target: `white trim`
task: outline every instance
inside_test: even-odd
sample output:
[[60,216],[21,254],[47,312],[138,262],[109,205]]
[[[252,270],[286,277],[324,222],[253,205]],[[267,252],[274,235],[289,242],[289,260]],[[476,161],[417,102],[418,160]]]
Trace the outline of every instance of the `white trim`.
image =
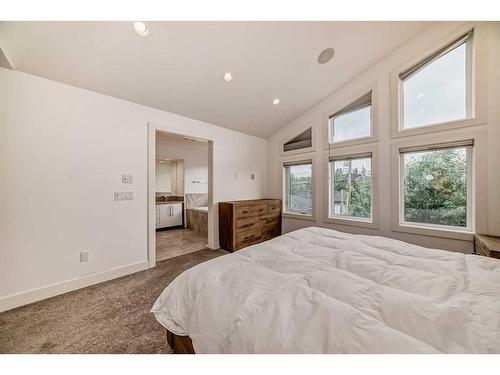
[[148,195],[147,199],[148,205],[147,216],[148,236],[147,253],[149,268],[155,267],[156,263],[156,238],[155,215],[155,202],[156,198],[155,179],[156,155],[156,132],[159,131],[195,138],[206,140],[208,141],[208,236],[208,247],[212,249],[219,249],[217,237],[218,210],[214,205],[215,199],[214,194],[215,188],[214,169],[214,165],[213,161],[215,144],[213,139],[184,131],[180,129],[173,129],[161,124],[148,123]]
[[8,310],[31,303],[72,291],[100,283],[148,269],[148,261],[139,262],[115,268],[105,271],[82,276],[56,283],[5,296],[0,298],[0,312]]
[[[446,36],[411,58],[399,66],[391,72],[390,108],[391,120],[391,137],[396,138],[443,131],[453,129],[481,125],[487,123],[488,102],[487,97],[487,45],[484,43],[487,38],[487,31],[486,26],[481,24],[467,23]],[[467,79],[471,81],[468,85],[468,97],[467,110],[468,117],[464,119],[456,120],[406,129],[402,128],[402,115],[403,111],[402,88],[402,83],[399,74],[459,37],[471,29],[474,29],[474,35],[467,52],[471,62],[468,64]]]
[[[283,209],[282,216],[288,218],[293,218],[305,220],[316,221],[316,211],[315,207],[316,203],[316,194],[315,190],[316,186],[316,182],[315,180],[317,175],[316,170],[316,153],[303,153],[287,157],[280,158],[280,167],[281,179],[280,177],[281,184],[280,189],[281,193],[281,197],[283,204]],[[304,160],[311,160],[312,170],[312,178],[311,176],[312,184],[311,188],[312,200],[312,213],[310,214],[295,213],[291,212],[286,212],[286,195],[285,172],[285,168],[283,164],[287,162],[301,161]]]
[[[156,222],[155,217],[156,184],[156,127],[148,123],[148,160],[147,165],[148,177],[147,182],[148,180],[147,192],[148,190],[147,203],[148,205],[146,222],[148,230],[147,256],[149,268],[155,267],[156,263]],[[153,159],[155,162],[151,163]],[[155,198],[151,199],[153,195]],[[155,229],[152,229],[153,225]]]
[[[287,218],[295,219],[312,221],[316,221],[315,217],[312,215],[296,213],[284,212],[286,211],[282,212],[282,217]],[[314,208],[313,206],[313,210],[314,212]]]
[[370,219],[337,216],[335,217],[330,217],[330,194],[331,174],[330,167],[329,154],[325,154],[324,187],[324,204],[326,207],[323,220],[326,223],[353,226],[375,229],[379,229],[379,161],[379,144],[373,144],[371,145],[360,145],[352,147],[348,149],[337,150],[333,151],[336,157],[342,158],[343,157],[348,158],[353,156],[371,153],[371,193],[372,203],[371,201],[372,214]]
[[[478,216],[476,213],[487,212],[484,201],[477,198],[483,196],[487,188],[488,174],[485,164],[487,160],[487,144],[486,129],[477,129],[451,133],[429,134],[415,138],[409,138],[392,143],[391,157],[392,179],[391,199],[392,205],[392,230],[396,232],[402,232],[468,241],[473,241],[475,232],[482,232],[487,226],[487,221],[485,215]],[[467,160],[467,168],[472,169],[467,177],[470,188],[468,192],[468,215],[471,215],[471,227],[463,230],[450,227],[436,226],[414,223],[401,222],[401,210],[403,206],[401,190],[402,166],[400,159],[400,148],[449,142],[464,141],[474,139],[474,149],[471,153],[472,157]],[[479,185],[475,181],[482,181]]]
[[[322,128],[324,129],[323,134],[324,139],[323,144],[324,149],[348,147],[357,145],[377,142],[379,135],[379,127],[378,123],[379,113],[379,101],[378,82],[375,81],[370,84],[355,92],[355,94],[349,96],[349,99],[343,101],[323,114],[323,123]],[[331,115],[350,105],[351,103],[365,95],[371,91],[371,111],[370,132],[370,136],[363,137],[339,142],[331,143],[331,138],[330,119]]]
[[[470,214],[474,205],[471,192],[472,188],[470,182],[472,179],[473,170],[472,165],[472,146],[457,146],[457,148],[466,148],[466,171],[467,195],[466,210],[467,214],[466,221],[467,227],[460,227],[448,225],[431,224],[415,222],[408,222],[404,220],[404,194],[403,190],[404,176],[404,165],[403,160],[405,153],[412,153],[421,152],[423,151],[406,152],[404,153],[399,150],[399,193],[400,197],[399,204],[399,225],[405,228],[412,228],[414,227],[432,230],[447,231],[461,233],[473,233],[474,229],[474,224],[472,216]],[[445,149],[445,147],[438,149],[432,147],[429,151],[437,151]]]

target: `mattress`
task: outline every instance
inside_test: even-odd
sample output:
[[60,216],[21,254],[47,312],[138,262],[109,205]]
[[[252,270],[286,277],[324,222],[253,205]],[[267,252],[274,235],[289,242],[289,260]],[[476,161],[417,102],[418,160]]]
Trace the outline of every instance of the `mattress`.
[[323,228],[312,227],[299,230],[195,266],[178,276],[161,294],[152,309],[156,319],[174,334],[190,336],[196,353],[498,353],[500,349],[500,261],[480,256],[426,248],[383,237],[354,235]]

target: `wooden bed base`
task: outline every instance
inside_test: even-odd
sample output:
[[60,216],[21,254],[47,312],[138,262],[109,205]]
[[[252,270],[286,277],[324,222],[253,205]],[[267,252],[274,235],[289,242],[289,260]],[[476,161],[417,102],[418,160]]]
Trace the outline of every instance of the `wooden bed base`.
[[174,354],[195,354],[194,347],[193,349],[192,341],[189,336],[180,336],[173,333],[167,330],[167,341],[170,346],[174,352]]

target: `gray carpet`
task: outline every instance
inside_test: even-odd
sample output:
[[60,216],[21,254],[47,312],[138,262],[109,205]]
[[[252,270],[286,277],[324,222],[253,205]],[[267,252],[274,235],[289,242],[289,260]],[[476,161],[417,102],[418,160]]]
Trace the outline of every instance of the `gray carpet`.
[[155,268],[71,292],[8,311],[0,313],[0,353],[172,353],[166,341],[166,330],[160,325],[149,311],[162,290],[179,274],[197,264],[227,253],[226,251],[205,249],[159,262]]

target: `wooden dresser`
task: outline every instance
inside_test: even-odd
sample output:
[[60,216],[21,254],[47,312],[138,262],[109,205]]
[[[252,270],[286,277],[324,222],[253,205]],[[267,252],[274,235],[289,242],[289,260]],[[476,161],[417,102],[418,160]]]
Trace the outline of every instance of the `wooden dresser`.
[[496,237],[484,235],[476,234],[475,239],[474,249],[475,253],[481,255],[498,259],[500,259],[500,237]]
[[281,234],[281,200],[277,199],[259,199],[257,200],[250,200],[223,202],[219,202],[219,239],[220,247],[226,250],[235,251],[254,244],[268,240]]

